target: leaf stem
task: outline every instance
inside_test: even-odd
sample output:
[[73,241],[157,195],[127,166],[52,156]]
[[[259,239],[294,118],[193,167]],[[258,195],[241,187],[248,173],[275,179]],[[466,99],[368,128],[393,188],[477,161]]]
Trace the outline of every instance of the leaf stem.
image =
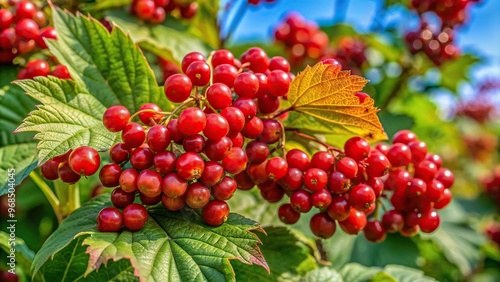
[[61,223],[62,219],[63,219],[60,207],[60,202],[59,200],[51,189],[39,175],[34,171],[32,171],[29,175],[30,177],[40,189],[47,199],[53,210],[59,223]]
[[68,216],[71,212],[80,207],[81,203],[80,202],[79,184],[70,184],[68,188],[68,201],[67,206],[68,208],[66,212],[66,216]]

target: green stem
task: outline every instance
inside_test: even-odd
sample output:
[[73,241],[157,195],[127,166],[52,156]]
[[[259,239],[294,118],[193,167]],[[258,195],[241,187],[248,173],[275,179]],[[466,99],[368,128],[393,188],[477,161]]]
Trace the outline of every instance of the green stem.
[[54,212],[59,223],[61,222],[63,218],[60,207],[60,202],[59,200],[51,189],[39,175],[34,171],[32,171],[29,175],[30,177],[40,189],[47,199],[51,206]]
[[79,185],[77,184],[70,184],[68,188],[68,201],[67,205],[68,209],[66,211],[68,216],[71,212],[80,207],[80,200]]

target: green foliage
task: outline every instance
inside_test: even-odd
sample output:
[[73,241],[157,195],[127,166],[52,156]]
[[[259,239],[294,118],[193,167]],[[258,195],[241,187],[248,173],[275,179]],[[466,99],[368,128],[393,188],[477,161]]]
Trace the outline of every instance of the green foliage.
[[39,77],[34,80],[26,80],[17,82],[29,95],[43,103],[38,109],[30,113],[17,130],[19,132],[36,131],[35,138],[40,140],[37,146],[39,163],[42,163],[55,156],[65,153],[70,149],[85,145],[93,147],[99,150],[104,150],[110,147],[117,138],[117,134],[109,132],[102,124],[101,117],[106,108],[93,96],[88,94],[71,80],[62,80],[52,77],[48,78]]
[[[109,195],[102,195],[95,198],[73,212],[49,238],[35,257],[32,267],[33,274],[43,276],[47,279],[56,274],[51,266],[57,265],[59,269],[70,269],[72,277],[84,276],[100,269],[101,264],[106,264],[109,260],[116,261],[123,259],[129,260],[135,275],[148,279],[163,280],[167,277],[174,280],[209,281],[234,280],[234,273],[228,260],[237,260],[247,264],[256,264],[268,269],[267,264],[257,246],[260,242],[257,236],[249,231],[261,229],[255,222],[235,214],[231,214],[227,222],[218,227],[206,226],[199,215],[190,211],[178,212],[170,212],[163,207],[149,209],[150,218],[142,230],[134,232],[127,231],[102,233],[96,230],[96,216],[103,207],[110,205]],[[84,238],[82,242],[71,245],[76,240]],[[113,267],[125,267],[121,264]],[[80,244],[87,248],[79,248]],[[86,263],[77,263],[82,260]],[[64,252],[58,257],[59,252]]]
[[4,258],[11,253],[11,249],[15,248],[16,262],[16,270],[23,274],[23,275],[30,276],[30,267],[34,256],[34,252],[29,248],[21,238],[17,237],[11,242],[9,234],[4,232],[5,231],[0,231],[0,249],[6,255],[2,254],[2,258]]
[[[36,143],[26,143],[24,144],[18,144],[5,146],[0,148],[0,173],[3,177],[0,180],[0,195],[7,194],[14,184],[16,187],[32,170],[36,168],[37,160]],[[14,175],[15,183],[10,182],[10,184],[8,175],[14,172],[10,170],[14,168],[15,176]]]
[[458,92],[457,90],[460,83],[464,81],[469,80],[469,70],[475,63],[480,62],[478,58],[472,55],[467,54],[460,57],[454,60],[451,60],[445,63],[440,67],[441,73],[441,79],[440,86],[449,89],[452,93],[457,94]]

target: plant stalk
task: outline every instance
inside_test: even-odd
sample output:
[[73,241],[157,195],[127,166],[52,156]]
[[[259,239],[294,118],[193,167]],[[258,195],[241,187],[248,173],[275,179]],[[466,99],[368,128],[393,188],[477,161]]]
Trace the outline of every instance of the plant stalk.
[[47,199],[53,210],[59,223],[63,220],[63,217],[61,212],[60,203],[59,199],[57,197],[51,189],[39,175],[34,171],[32,171],[29,175],[30,177],[40,189]]

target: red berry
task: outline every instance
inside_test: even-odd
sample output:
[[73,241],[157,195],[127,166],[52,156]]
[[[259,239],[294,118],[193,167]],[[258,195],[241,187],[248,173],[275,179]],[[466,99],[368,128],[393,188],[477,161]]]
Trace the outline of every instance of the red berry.
[[99,174],[99,178],[101,182],[101,184],[105,187],[114,187],[119,186],[119,179],[122,172],[121,168],[118,164],[112,163],[111,164],[107,164],[102,167]]
[[100,232],[118,232],[122,227],[123,223],[123,219],[122,215],[118,209],[114,207],[104,207],[99,213],[97,219],[97,227]]
[[198,182],[196,182],[189,185],[185,193],[185,201],[188,206],[194,209],[203,208],[210,200],[211,192],[210,194],[210,189],[208,188],[204,185]]
[[127,125],[130,118],[130,113],[126,107],[119,105],[115,105],[117,106],[112,106],[106,109],[102,118],[102,122],[107,129],[112,132],[116,132],[124,130]]
[[250,98],[254,99],[259,88],[259,81],[255,75],[251,73],[246,72],[242,72],[244,73],[241,73],[235,78],[233,87],[236,94],[240,97]]
[[453,185],[454,181],[454,175],[449,169],[445,168],[440,168],[436,176],[436,180],[440,181],[443,185],[445,188],[449,188]]
[[171,119],[167,125],[167,129],[169,130],[171,138],[172,141],[177,142],[181,142],[182,140],[185,136],[185,134],[180,131],[177,119]]
[[111,201],[113,205],[117,208],[124,208],[129,205],[133,203],[135,199],[135,193],[129,193],[124,191],[120,188],[118,187],[113,190],[110,196]]
[[193,61],[188,67],[185,72],[186,74],[194,85],[199,86],[204,86],[208,84],[210,80],[211,74],[210,66],[204,61]]
[[158,204],[161,200],[163,194],[159,194],[158,196],[153,197],[149,197],[141,193],[140,192],[139,198],[140,196],[140,200],[143,205],[147,205],[152,206]]
[[237,184],[237,188],[241,190],[248,190],[252,189],[255,185],[255,184],[246,171],[243,171],[238,174],[234,175],[234,178]]
[[248,162],[251,164],[258,164],[264,162],[267,158],[269,156],[270,152],[268,145],[266,143],[254,140],[250,142],[249,142],[246,147],[246,153],[248,157]]
[[97,151],[91,147],[86,146],[82,146],[73,150],[68,159],[69,164],[72,170],[79,174],[87,176],[93,175],[98,169],[100,165],[100,157]]
[[120,176],[119,180],[119,184],[122,189],[126,192],[132,193],[138,190],[137,183],[137,181],[139,174],[135,169],[129,168],[130,169],[125,169]]
[[328,181],[328,177],[325,171],[322,170],[317,168],[309,168],[304,174],[304,184],[308,190],[312,192],[316,192],[321,190],[326,187],[326,185]]
[[412,155],[410,149],[410,147],[402,143],[395,143],[397,144],[393,144],[387,153],[386,156],[389,160],[393,168],[394,167],[401,167],[399,166],[406,167],[412,160]]
[[281,137],[282,139],[283,131],[283,127],[280,123],[280,122],[274,119],[265,119],[267,120],[263,120],[263,129],[258,138],[261,141],[271,144],[278,142]]
[[[139,111],[143,111],[145,110],[148,112],[143,112],[138,114],[139,118],[143,124],[151,126],[158,124],[163,117],[164,116],[158,112],[161,112],[161,108],[157,105],[153,103],[146,103],[139,108]],[[152,111],[154,112],[149,112]]]
[[196,134],[200,132],[205,128],[207,120],[206,119],[205,113],[198,108],[194,107],[190,107],[183,110],[178,118],[178,128],[183,134],[188,135],[192,135]]
[[187,180],[192,180],[200,178],[204,170],[205,166],[205,162],[199,154],[190,152],[186,152],[178,157],[176,163],[176,169],[178,174],[182,177]]
[[237,174],[241,172],[246,168],[248,160],[248,158],[244,150],[240,148],[236,147],[233,147],[229,152],[222,160],[222,165],[227,172],[231,174]]
[[110,157],[113,162],[119,164],[129,160],[130,150],[126,149],[124,143],[116,143],[116,144],[112,146],[109,152]]
[[189,96],[192,90],[193,85],[190,79],[186,75],[182,74],[173,74],[166,79],[164,86],[164,92],[168,100],[173,102],[178,103],[185,101]]
[[303,175],[302,171],[297,168],[289,168],[286,175],[280,180],[280,183],[283,187],[285,189],[288,191],[295,191],[301,188],[303,184]]
[[224,84],[222,83],[215,83],[213,84],[207,88],[206,92],[206,96],[208,101],[210,105],[216,109],[224,109],[228,107],[232,104],[232,92],[230,88]]
[[226,119],[229,125],[230,132],[238,132],[242,130],[244,128],[245,124],[245,116],[243,112],[239,109],[235,107],[226,107],[228,108],[224,108],[221,112],[220,115]]
[[423,214],[419,222],[419,226],[422,232],[426,233],[430,233],[436,230],[438,227],[440,223],[440,219],[439,214],[435,211],[430,211],[429,213]]
[[200,181],[205,185],[209,187],[213,186],[220,182],[223,178],[225,174],[225,170],[224,169],[218,162],[214,161],[209,161],[205,163],[205,168],[199,180]]
[[58,172],[59,178],[64,182],[69,184],[73,184],[79,181],[81,177],[81,175],[73,171],[68,162],[64,162],[60,164],[59,163]]
[[237,188],[237,184],[233,178],[225,176],[222,180],[222,181],[213,186],[211,189],[212,196],[217,200],[219,200],[224,201],[230,199],[233,195]]
[[284,204],[279,207],[278,211],[278,215],[281,221],[286,224],[292,224],[296,223],[299,219],[300,217],[300,213],[294,210],[294,208],[289,204]]
[[409,185],[407,189],[407,196],[411,198],[417,198],[422,195],[426,193],[427,187],[426,183],[422,180],[418,178],[413,178],[412,180],[411,178]]
[[335,161],[335,160],[334,156],[330,153],[329,152],[319,151],[314,154],[311,159],[311,163],[310,166],[312,167],[319,168],[323,170],[328,173],[332,170],[332,167]]
[[390,162],[385,155],[382,154],[375,151],[372,151],[372,152],[366,161],[367,165],[366,171],[369,177],[379,177],[384,175],[388,173],[390,166]]
[[347,178],[355,178],[358,172],[358,166],[357,162],[353,159],[348,157],[342,157],[344,158],[338,160],[336,164],[336,170],[344,174]]
[[207,140],[205,144],[205,154],[210,160],[215,161],[219,161],[223,160],[225,156],[229,153],[232,147],[232,140],[227,137],[222,137],[222,138],[215,140]]
[[400,143],[406,144],[406,145],[413,141],[417,140],[417,138],[416,134],[409,130],[401,130],[394,134],[392,141],[393,144]]
[[125,145],[125,147],[130,148],[135,148],[141,146],[144,142],[146,138],[146,134],[144,128],[140,124],[133,122],[129,122],[125,127],[122,132],[122,139]]
[[351,209],[349,204],[347,200],[344,196],[336,195],[332,195],[332,199],[331,203],[328,208],[327,211],[328,214],[332,219],[341,221],[342,220],[346,219],[349,215]]
[[330,205],[332,201],[332,197],[331,193],[327,190],[323,189],[313,193],[311,196],[311,202],[313,206],[321,210],[321,211],[325,211]]
[[360,211],[365,211],[371,208],[371,206],[375,204],[376,194],[370,186],[364,184],[360,184],[353,187],[349,193],[349,202],[352,207]]
[[277,181],[284,177],[286,174],[288,169],[288,165],[284,159],[276,156],[277,157],[273,157],[267,162],[266,167],[266,173],[268,174],[269,178]]
[[306,213],[310,211],[312,207],[311,196],[309,193],[303,190],[297,190],[290,195],[290,203],[293,208],[298,212],[302,213]]
[[[189,66],[194,62],[200,61],[204,62],[205,58],[204,57],[201,53],[197,52],[191,52],[187,54],[186,54],[183,59],[181,63],[181,67],[183,72],[186,73]],[[173,2],[175,1],[170,1]]]
[[33,78],[37,76],[47,76],[50,72],[50,67],[47,61],[38,59],[34,60],[30,60],[26,66],[27,77],[29,78]]
[[360,137],[353,137],[346,141],[344,145],[344,149],[346,156],[351,158],[358,162],[368,157],[370,150],[370,146],[368,142],[364,139]]
[[156,6],[155,2],[152,0],[138,0],[136,4],[135,5],[134,10],[138,17],[144,20],[148,20],[152,18],[155,12]]
[[403,228],[404,224],[404,217],[402,213],[396,210],[391,210],[384,213],[384,214],[382,218],[382,225],[386,231],[390,233],[394,233],[399,231]]
[[409,185],[411,178],[411,176],[409,172],[404,169],[400,168],[397,169],[389,172],[388,177],[385,183],[385,188],[388,190],[394,190],[407,189],[405,188]]
[[206,117],[206,124],[204,129],[203,130],[204,135],[209,139],[214,140],[219,139],[227,135],[229,131],[229,125],[227,120],[222,116],[218,114],[212,113],[213,114],[208,114]]
[[253,71],[257,73],[263,73],[268,69],[269,63],[268,57],[264,50],[261,50],[263,49],[256,47],[254,47],[249,49],[241,56],[241,60],[242,64],[249,63],[249,68]]
[[175,167],[176,160],[176,156],[173,152],[169,151],[165,151],[158,153],[154,156],[153,161],[154,166],[156,171],[159,173],[164,175],[174,171]]
[[36,43],[39,47],[43,49],[47,49],[47,46],[44,39],[47,38],[51,39],[55,39],[57,38],[57,34],[56,30],[52,27],[46,27],[42,29],[41,28],[40,33],[36,39]]
[[285,96],[288,92],[291,81],[289,76],[288,73],[280,70],[274,70],[268,75],[267,80],[267,88],[270,94],[276,97],[278,97]]
[[382,225],[380,221],[374,220],[369,220],[366,225],[364,229],[364,235],[367,240],[371,242],[378,243],[383,242],[386,238],[386,232]]
[[221,64],[214,68],[213,75],[213,82],[216,83],[222,83],[226,85],[230,88],[232,88],[235,80],[238,75],[238,70],[233,65],[227,64]]
[[445,188],[447,189],[444,189],[440,198],[436,203],[435,201],[434,208],[437,209],[441,209],[445,207],[451,202],[452,198],[452,194],[450,190],[450,189]]
[[153,165],[154,161],[154,154],[152,150],[148,148],[144,147],[135,148],[131,155],[130,160],[130,164],[135,168],[139,170],[144,170],[149,168]]
[[16,18],[17,20],[26,18],[28,19],[32,19],[36,16],[37,9],[34,3],[29,1],[21,1],[16,4],[15,10]]
[[149,129],[149,130],[147,134],[147,143],[150,149],[155,152],[160,152],[165,151],[170,144],[171,140],[170,137],[170,133],[167,128],[163,125],[158,124],[153,126]]
[[71,79],[71,76],[68,69],[65,65],[56,65],[53,70],[51,74],[56,77],[60,78],[61,79]]
[[186,203],[185,200],[185,195],[180,196],[176,197],[169,197],[165,195],[162,195],[161,201],[162,203],[165,207],[166,208],[171,211],[177,211],[183,209]]
[[435,178],[436,175],[438,171],[436,164],[430,161],[426,160],[425,160],[415,165],[414,169],[415,169],[414,173],[414,177],[416,177],[420,178],[426,182],[428,182]]
[[289,167],[293,168],[297,168],[302,171],[304,171],[308,169],[310,165],[310,162],[309,157],[306,153],[301,150],[297,149],[293,149],[289,151],[288,151],[286,155],[286,160]]
[[44,163],[41,167],[41,172],[44,177],[48,180],[55,180],[59,178],[58,171],[59,162],[52,160],[54,159],[50,159]]
[[318,213],[313,216],[310,221],[310,228],[313,233],[314,234],[318,237],[325,239],[330,238],[335,233],[336,229],[336,225],[335,221],[330,218],[326,213]]
[[194,134],[196,135],[192,135],[186,136],[183,140],[183,147],[186,152],[192,152],[197,153],[202,152],[205,147],[205,139],[202,135],[198,134]]
[[0,9],[0,30],[3,30],[9,28],[14,21],[13,15],[11,11],[7,9]]
[[341,194],[347,192],[347,190],[349,190],[351,184],[351,180],[344,175],[343,173],[337,171],[330,173],[328,180],[328,187],[331,192],[337,194]]
[[256,139],[262,133],[263,129],[263,123],[261,119],[255,116],[249,120],[245,125],[241,132],[245,137],[252,139]]
[[180,6],[180,13],[183,19],[190,19],[196,14],[198,7],[198,3],[196,2],[192,2],[185,5]]
[[37,23],[30,19],[23,19],[18,22],[17,23],[15,27],[16,35],[20,37],[24,38],[28,40],[33,40],[37,38],[39,33],[39,28],[37,24]]
[[269,70],[272,71],[276,70],[280,70],[287,73],[290,71],[290,65],[288,61],[283,57],[279,56],[274,56],[276,57],[272,57],[269,62]]
[[353,208],[352,207],[346,219],[338,222],[343,231],[348,234],[355,235],[365,228],[367,221],[365,213],[364,213]]
[[139,191],[143,194],[149,197],[156,197],[162,193],[162,178],[160,174],[155,171],[151,170],[143,170],[139,175],[137,181],[137,186]]
[[427,146],[425,142],[417,140],[408,143],[408,146],[410,149],[412,157],[412,162],[414,163],[418,163],[425,159],[426,156],[428,152]]
[[205,222],[209,225],[214,226],[218,226],[224,223],[227,219],[229,215],[229,207],[226,202],[218,200],[211,200],[202,210],[202,217]]
[[176,173],[168,173],[163,179],[161,183],[161,187],[164,195],[170,198],[174,198],[179,197],[185,194],[186,190],[187,190],[188,184],[185,179],[178,174]]
[[139,204],[132,203],[123,209],[123,225],[128,229],[132,231],[137,231],[143,228],[143,227],[147,221],[148,217],[148,213],[145,207]]
[[220,65],[225,64],[233,65],[234,63],[234,56],[229,50],[223,49],[219,49],[214,52],[211,59],[212,67],[214,68]]
[[275,97],[271,95],[265,94],[264,94],[258,98],[258,108],[260,113],[265,114],[269,114],[274,112],[279,109],[281,100],[279,97]]

